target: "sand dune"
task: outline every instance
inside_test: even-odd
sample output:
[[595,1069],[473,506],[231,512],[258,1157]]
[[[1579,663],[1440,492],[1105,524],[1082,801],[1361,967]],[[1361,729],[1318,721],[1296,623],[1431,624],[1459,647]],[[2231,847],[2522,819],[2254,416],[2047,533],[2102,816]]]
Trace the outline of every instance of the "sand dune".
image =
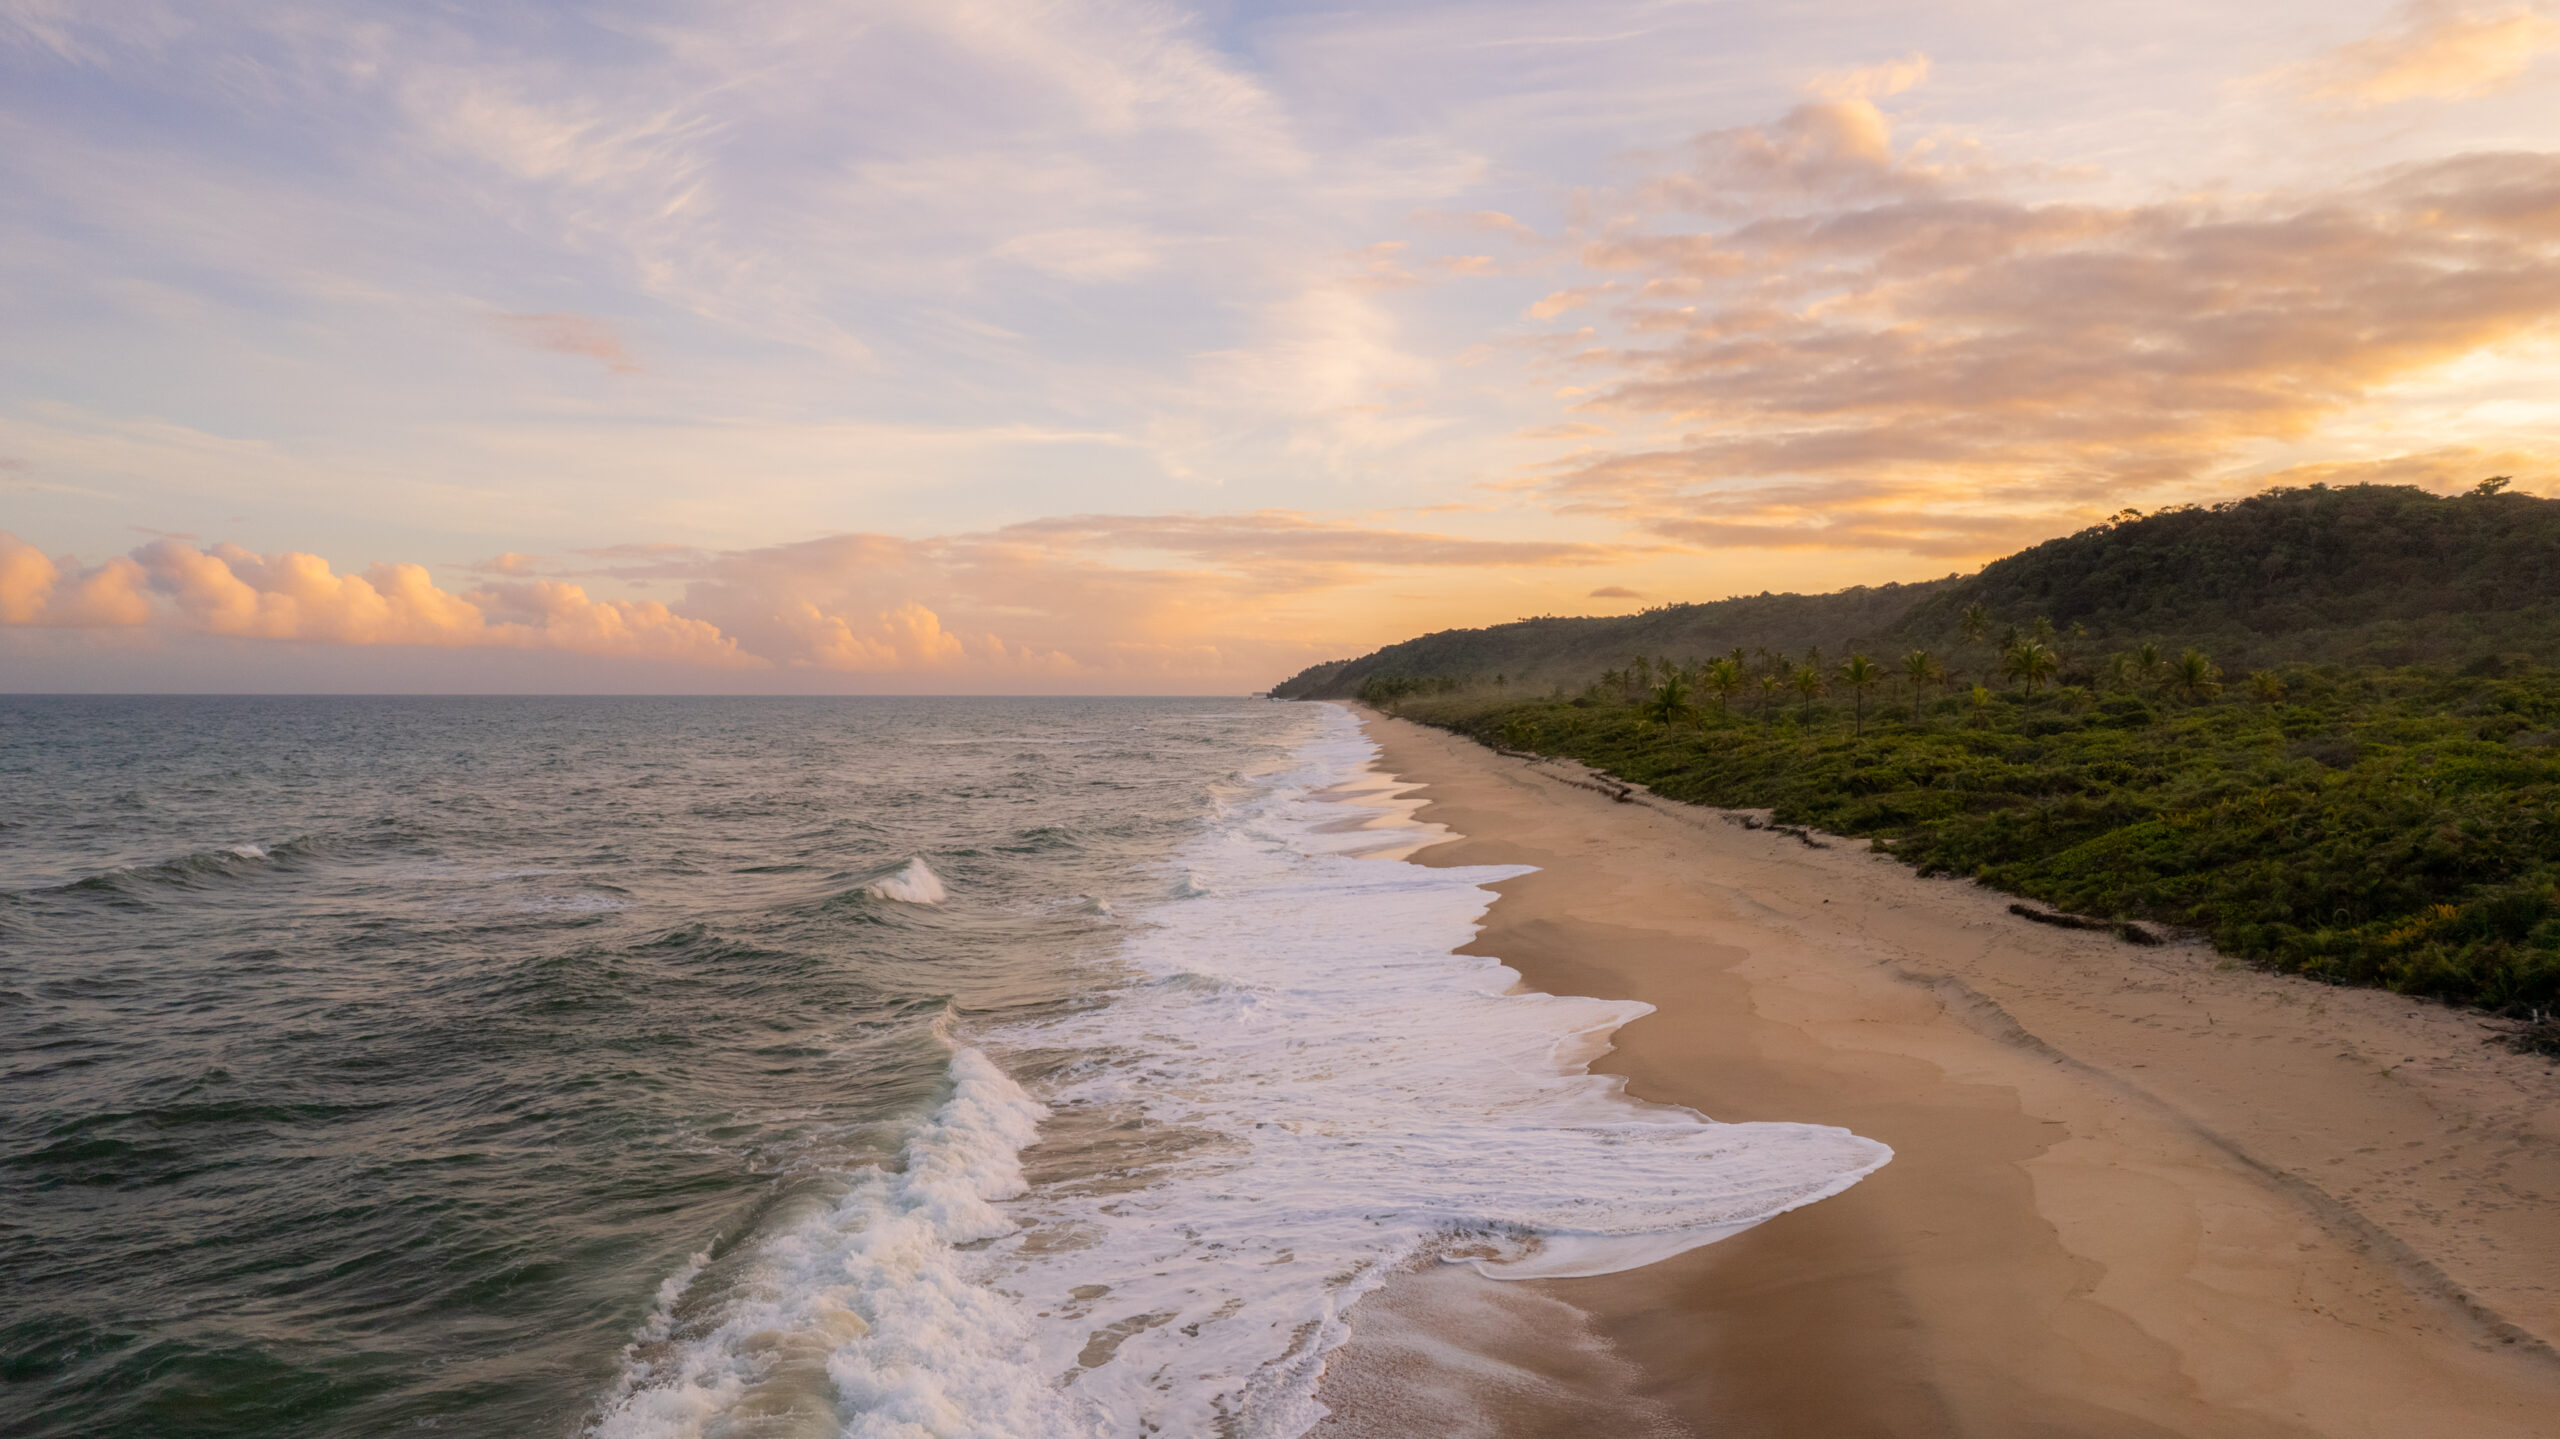
[[2560,1419],[2560,1069],[2488,1044],[2475,1014],[2235,969],[2195,942],[2152,948],[2020,922],[2002,897],[1960,881],[1928,880],[1850,840],[1821,847],[1648,797],[1618,804],[1557,765],[1503,757],[1443,732],[1373,716],[1383,768],[1421,787],[1422,816],[1455,832],[1418,863],[1527,863],[1540,871],[1505,884],[1473,952],[1501,957],[1537,989],[1652,1002],[1597,1068],[1626,1075],[1634,1093],[1730,1119],[1838,1123],[1894,1146],[1896,1160],[1849,1192],[1709,1247],[1627,1275],[1506,1287],[1451,1270],[1404,1277],[1355,1313],[1357,1336],[1328,1370],[1326,1434],[1931,1435],[2550,1436]]

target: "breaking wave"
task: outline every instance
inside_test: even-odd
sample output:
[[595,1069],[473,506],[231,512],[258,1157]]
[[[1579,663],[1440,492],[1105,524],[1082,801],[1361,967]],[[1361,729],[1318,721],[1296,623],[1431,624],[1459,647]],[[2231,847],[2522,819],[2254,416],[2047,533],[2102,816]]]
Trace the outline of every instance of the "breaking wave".
[[895,870],[859,886],[861,891],[878,898],[909,904],[938,905],[948,900],[948,891],[941,878],[921,857],[912,858]]

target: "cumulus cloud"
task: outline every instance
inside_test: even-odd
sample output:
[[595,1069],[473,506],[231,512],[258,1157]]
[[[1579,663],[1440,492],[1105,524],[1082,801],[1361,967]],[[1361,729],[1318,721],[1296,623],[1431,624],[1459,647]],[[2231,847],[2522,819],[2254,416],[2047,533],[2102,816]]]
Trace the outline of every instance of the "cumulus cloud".
[[2560,42],[2560,26],[2540,7],[2531,5],[2475,6],[2452,0],[2412,0],[2398,8],[2385,28],[2368,37],[2334,49],[2308,65],[2287,71],[2284,76],[2317,99],[2359,106],[2386,105],[2414,99],[2455,99],[2496,92],[2514,85],[2541,55]]
[[1239,649],[1285,643],[1261,632],[1270,607],[1405,571],[1460,568],[1514,570],[1601,564],[1627,553],[1622,547],[1566,541],[1512,541],[1379,528],[1280,511],[1236,515],[1077,515],[1033,520],[973,534],[922,539],[863,533],[722,553],[629,553],[616,560],[614,573],[685,581],[684,611],[707,618],[777,663],[859,672],[966,672],[1031,677],[1176,674],[1188,667],[1233,667]]
[[359,574],[338,572],[320,556],[295,552],[262,555],[229,543],[203,549],[176,539],[161,539],[87,570],[51,559],[13,535],[0,531],[0,624],[46,627],[139,626],[160,622],[175,630],[228,637],[352,645],[496,646],[552,649],[718,666],[761,665],[712,624],[678,615],[662,603],[592,599],[578,586],[547,580],[498,585],[466,595],[440,589],[423,566],[409,563],[378,564]]
[[1582,235],[1581,261],[1611,279],[1562,293],[1606,307],[1605,326],[1553,337],[1555,360],[1577,371],[1587,412],[1637,417],[1678,434],[1673,443],[1573,454],[1536,475],[1536,487],[1561,508],[1621,515],[1669,538],[1702,545],[1891,547],[1928,555],[1982,555],[2035,534],[2076,505],[2223,472],[2248,445],[2301,439],[2395,383],[2463,357],[2552,332],[2560,318],[2560,153],[2471,154],[2383,170],[2321,192],[2109,204],[2031,197],[2028,180],[1950,146],[1897,145],[1888,118],[1867,98],[1808,102],[1772,125],[1716,131]]
[[[625,544],[578,552],[574,571],[511,552],[470,566],[483,580],[468,590],[444,590],[421,565],[394,563],[343,574],[319,556],[165,538],[86,570],[0,533],[0,623],[22,626],[157,626],[170,632],[320,644],[548,649],[712,668],[774,668],[875,676],[954,687],[1145,684],[1203,675],[1242,678],[1305,661],[1312,646],[1291,606],[1412,571],[1515,573],[1607,563],[1630,549],[1575,541],[1474,538],[1272,511],[1238,515],[1075,515],[926,540],[863,532],[735,551],[666,544]],[[578,580],[680,589],[672,601],[599,598]]]
[[147,622],[150,616],[143,570],[132,559],[120,557],[90,569],[55,560],[11,533],[0,531],[0,624],[78,628],[134,626]]

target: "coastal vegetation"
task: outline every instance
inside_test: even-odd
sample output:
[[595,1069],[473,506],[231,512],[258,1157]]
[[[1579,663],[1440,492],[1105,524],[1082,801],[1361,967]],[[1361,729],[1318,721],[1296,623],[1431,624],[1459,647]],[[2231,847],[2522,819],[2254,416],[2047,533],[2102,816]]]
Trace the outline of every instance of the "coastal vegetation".
[[[2470,1003],[2535,1023],[2560,1004],[2560,672],[2482,664],[2462,670],[2302,665],[2252,673],[2236,688],[2199,649],[2132,651],[2104,657],[2096,683],[2051,683],[2060,655],[2029,637],[1972,658],[1907,653],[1890,703],[1865,704],[1886,666],[1861,653],[1836,661],[1748,652],[1695,662],[1655,658],[1613,669],[1578,693],[1522,698],[1466,684],[1370,699],[1503,748],[1569,757],[1678,801],[1772,811],[1772,822],[1865,837],[1926,872],[1960,874],[2073,913],[2202,930],[2224,953],[2293,973]],[[1742,677],[1782,680],[1789,704],[1762,687],[1756,711],[1728,704]],[[1975,681],[1936,692],[1948,664]]]
[[[2523,1042],[2560,1054],[2560,668],[2548,666],[2543,560],[2560,555],[2560,526],[2543,540],[2544,555],[2507,550],[2494,582],[2473,553],[2444,554],[2441,565],[2504,589],[2499,606],[2438,615],[2437,629],[2468,640],[2464,649],[2413,664],[2378,639],[2422,625],[2426,606],[2460,598],[2416,569],[2347,594],[2355,564],[2391,577],[2379,560],[2317,546],[2245,501],[2213,511],[2239,538],[2193,529],[2187,566],[2103,584],[2105,551],[2131,519],[1997,563],[1970,581],[1936,585],[1903,621],[1834,645],[1736,640],[1720,653],[1640,653],[1573,683],[1524,684],[1518,672],[1421,674],[1371,667],[1350,694],[1504,748],[1567,757],[1675,800],[1771,812],[1771,823],[1863,837],[1928,873],[1957,874],[2118,928],[2138,921],[2199,931],[2230,958],[2335,983],[2374,985],[2490,1010],[2520,1020]],[[2433,543],[2476,523],[2460,506],[2540,532],[2560,503],[2503,495],[2493,481],[2469,497],[2422,496],[2410,513],[2453,513],[2462,526],[2421,524]],[[2266,556],[2318,552],[2322,578],[2295,587],[2304,653],[2286,657],[2269,604],[2240,592],[2292,568]],[[2412,492],[2354,496],[2356,513],[2392,514]],[[2142,630],[2126,615],[2200,619],[2195,631]],[[2254,567],[2223,565],[2215,556],[2248,545],[2264,552]],[[2206,605],[2180,588],[2221,586],[2233,608]],[[2363,661],[2334,655],[2348,633],[2362,635]],[[2291,515],[2316,520],[2329,500],[2316,495]],[[2078,544],[2076,567],[2045,552]]]

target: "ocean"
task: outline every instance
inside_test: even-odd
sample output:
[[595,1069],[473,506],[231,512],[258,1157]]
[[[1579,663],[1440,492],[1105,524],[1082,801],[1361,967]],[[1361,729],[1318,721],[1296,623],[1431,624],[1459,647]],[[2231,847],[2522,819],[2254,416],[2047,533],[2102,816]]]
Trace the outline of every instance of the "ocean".
[[1876,1143],[1821,1125],[1714,1123],[1688,1110],[1639,1104],[1582,1068],[1643,1005],[1519,993],[1497,961],[1457,956],[1510,868],[1427,868],[1400,857],[1429,836],[1339,707],[1227,699],[0,698],[0,1433],[90,1435],[941,1436],[1299,1435],[1322,1415],[1316,1382],[1365,1295],[1403,1265],[1468,1262],[1497,1277],[1600,1273],[1652,1261],[1846,1187],[1890,1156]]

